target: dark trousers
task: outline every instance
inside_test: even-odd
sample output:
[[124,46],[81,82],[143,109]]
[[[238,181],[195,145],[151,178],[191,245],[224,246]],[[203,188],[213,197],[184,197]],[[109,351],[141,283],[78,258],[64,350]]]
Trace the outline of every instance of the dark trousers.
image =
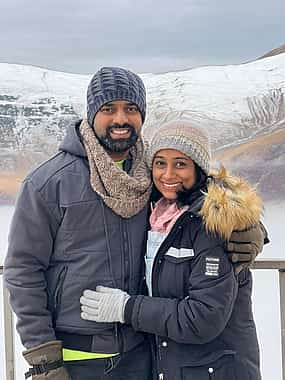
[[151,350],[147,341],[144,342],[132,350],[115,357],[103,359],[93,359],[77,361],[71,361],[65,362],[65,366],[72,380],[152,380],[152,367]]

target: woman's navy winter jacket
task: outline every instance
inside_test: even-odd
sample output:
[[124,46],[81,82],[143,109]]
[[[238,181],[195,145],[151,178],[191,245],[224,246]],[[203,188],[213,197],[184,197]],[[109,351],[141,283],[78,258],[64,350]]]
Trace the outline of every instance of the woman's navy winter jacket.
[[249,269],[242,270],[237,276],[234,266],[230,263],[224,248],[224,240],[213,233],[208,233],[200,213],[189,209],[178,220],[157,251],[152,272],[152,297],[144,296],[130,297],[125,310],[125,321],[131,323],[135,330],[153,333],[156,337],[157,370],[161,380],[211,380],[260,380],[259,359],[259,350],[251,305],[252,276]]

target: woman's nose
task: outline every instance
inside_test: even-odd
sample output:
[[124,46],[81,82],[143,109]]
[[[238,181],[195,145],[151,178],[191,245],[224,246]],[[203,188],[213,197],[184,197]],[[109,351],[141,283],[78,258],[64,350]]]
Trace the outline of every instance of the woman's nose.
[[175,177],[175,169],[174,171],[171,165],[170,165],[166,167],[164,172],[163,175],[165,179],[173,179],[171,178]]

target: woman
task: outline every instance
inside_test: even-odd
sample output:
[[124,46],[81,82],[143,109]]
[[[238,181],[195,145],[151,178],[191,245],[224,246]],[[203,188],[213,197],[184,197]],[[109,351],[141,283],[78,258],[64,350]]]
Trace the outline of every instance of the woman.
[[259,221],[262,210],[262,202],[255,192],[245,181],[231,176],[223,169],[209,175],[210,151],[207,135],[200,129],[187,120],[172,120],[157,128],[149,143],[147,156],[148,164],[152,170],[156,201],[151,212],[146,258],[146,278],[150,296],[131,296],[120,290],[97,286],[96,291],[86,291],[81,299],[82,309],[82,318],[102,322],[118,322],[131,324],[135,330],[154,334],[157,365],[157,375],[160,380],[207,380],[260,380],[259,351],[251,304],[252,277],[249,269],[244,269],[238,273],[229,261],[224,246],[233,230],[242,230]]

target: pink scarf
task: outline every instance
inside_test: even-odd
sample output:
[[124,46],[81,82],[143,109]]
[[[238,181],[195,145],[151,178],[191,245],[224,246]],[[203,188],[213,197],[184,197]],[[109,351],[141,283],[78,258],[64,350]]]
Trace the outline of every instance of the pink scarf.
[[188,209],[188,205],[181,208],[178,208],[175,201],[170,201],[162,197],[155,205],[150,217],[151,230],[153,231],[165,233],[170,231],[173,226],[178,218]]

